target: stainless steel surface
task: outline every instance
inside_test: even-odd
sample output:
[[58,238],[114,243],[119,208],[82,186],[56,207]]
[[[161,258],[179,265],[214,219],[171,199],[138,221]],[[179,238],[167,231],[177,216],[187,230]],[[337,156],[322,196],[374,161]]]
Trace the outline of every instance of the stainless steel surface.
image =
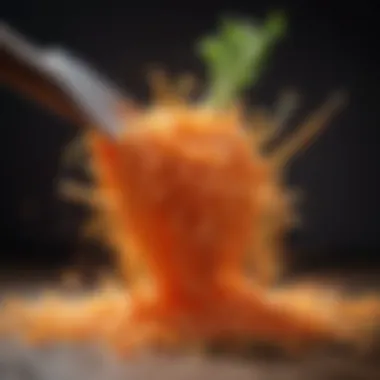
[[31,97],[60,115],[68,118],[78,124],[95,126],[112,137],[116,137],[123,121],[119,109],[124,99],[120,91],[111,83],[83,61],[61,48],[41,48],[3,22],[0,26],[0,79],[2,83]]
[[9,342],[5,345],[0,345],[0,379],[35,380],[95,380],[147,380],[151,379],[164,380],[206,380],[210,379],[239,380],[348,380],[377,380],[380,369],[377,359],[367,360],[350,356],[325,354],[315,355],[297,360],[278,360],[274,361],[251,359],[240,359],[229,357],[211,357],[196,355],[146,355],[139,357],[131,357],[123,361],[117,359],[108,353],[95,346],[91,347],[82,347],[70,345],[57,345],[33,350],[22,345]]

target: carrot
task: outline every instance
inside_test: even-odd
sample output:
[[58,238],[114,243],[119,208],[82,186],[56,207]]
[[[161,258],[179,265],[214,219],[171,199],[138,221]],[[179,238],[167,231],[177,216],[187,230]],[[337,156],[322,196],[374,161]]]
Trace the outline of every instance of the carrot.
[[[242,92],[257,81],[266,56],[283,33],[285,22],[280,13],[271,16],[263,27],[236,20],[225,20],[218,35],[202,40],[199,48],[208,66],[209,84],[206,95],[196,102],[188,100],[191,81],[180,81],[179,92],[163,73],[156,73],[151,79],[155,98],[152,104],[126,115],[126,128],[116,142],[96,132],[87,133],[85,139],[89,147],[97,186],[93,193],[98,207],[102,210],[102,227],[117,251],[117,264],[124,281],[117,286],[103,287],[93,295],[70,301],[66,297],[44,298],[38,303],[9,305],[3,313],[3,330],[17,332],[35,342],[58,339],[79,340],[101,340],[120,353],[132,352],[139,347],[230,341],[264,340],[292,349],[314,342],[353,339],[369,327],[367,323],[380,309],[379,303],[339,302],[339,296],[331,302],[324,298],[328,293],[301,291],[296,288],[289,291],[272,290],[281,269],[280,259],[284,233],[291,226],[293,206],[284,182],[284,168],[291,158],[308,144],[342,105],[342,96],[332,97],[287,141],[268,153],[265,148],[280,126],[273,117],[255,109],[250,118],[238,100]],[[251,266],[251,273],[247,275],[247,265]]]

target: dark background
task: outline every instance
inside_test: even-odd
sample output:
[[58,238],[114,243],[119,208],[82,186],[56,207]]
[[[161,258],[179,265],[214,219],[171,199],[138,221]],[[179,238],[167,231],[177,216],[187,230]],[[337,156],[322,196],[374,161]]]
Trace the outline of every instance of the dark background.
[[[374,6],[367,2],[340,5],[332,2],[291,1],[285,2],[250,2],[245,6],[236,1],[229,4],[208,4],[209,8],[177,4],[177,9],[162,4],[153,7],[141,1],[141,6],[128,6],[129,2],[112,0],[87,2],[75,1],[56,2],[45,0],[26,1],[12,0],[2,5],[3,20],[43,44],[61,44],[78,53],[130,92],[143,100],[148,92],[143,78],[149,63],[161,63],[172,72],[193,71],[202,76],[202,67],[195,56],[193,47],[197,37],[213,30],[219,15],[228,12],[263,17],[270,8],[281,8],[288,12],[290,26],[286,40],[280,45],[252,96],[265,105],[272,105],[279,91],[290,86],[299,90],[302,96],[301,116],[315,108],[334,90],[342,88],[350,92],[350,104],[313,147],[289,168],[287,180],[290,185],[301,189],[306,196],[300,206],[303,227],[291,235],[290,252],[299,252],[297,262],[313,265],[379,266],[380,230],[379,226],[380,204],[378,197],[380,190],[378,183],[379,161],[377,132],[380,113],[377,100],[380,81],[379,61],[376,57],[378,46],[375,36],[378,29]],[[1,89],[0,182],[0,266],[4,269],[17,266],[33,267],[43,264],[47,267],[69,263],[78,248],[77,230],[82,218],[77,208],[57,198],[56,185],[59,174],[59,160],[62,149],[76,133],[76,129],[6,90]]]

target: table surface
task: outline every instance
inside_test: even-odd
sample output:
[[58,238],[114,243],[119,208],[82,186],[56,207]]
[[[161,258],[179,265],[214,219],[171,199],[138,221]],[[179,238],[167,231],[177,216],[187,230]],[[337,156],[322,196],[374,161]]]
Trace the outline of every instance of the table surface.
[[[335,348],[313,353],[297,359],[291,359],[279,356],[271,357],[254,352],[244,357],[221,355],[158,355],[148,354],[122,362],[111,356],[98,347],[87,347],[56,345],[43,349],[35,349],[11,342],[2,341],[0,345],[0,380],[8,380],[120,380],[124,379],[133,380],[155,379],[160,380],[207,380],[211,379],[258,380],[299,380],[303,379],[314,380],[376,380],[380,378],[380,345],[364,355],[356,352]],[[347,275],[344,280],[345,285],[353,288],[376,289],[380,279],[379,275],[353,276]],[[2,290],[16,288],[20,291],[28,283],[27,279],[22,283],[3,282]],[[330,275],[324,277],[333,282],[343,277]],[[35,288],[40,287],[34,282]]]

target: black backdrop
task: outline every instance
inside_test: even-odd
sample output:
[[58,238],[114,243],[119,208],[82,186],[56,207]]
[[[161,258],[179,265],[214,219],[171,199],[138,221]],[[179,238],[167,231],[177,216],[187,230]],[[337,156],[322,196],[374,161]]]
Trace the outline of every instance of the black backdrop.
[[[376,132],[380,115],[377,102],[380,75],[376,55],[379,46],[375,40],[376,20],[371,19],[375,9],[365,2],[356,5],[294,1],[281,3],[257,2],[245,6],[236,1],[230,4],[209,6],[209,10],[184,4],[176,9],[162,3],[158,6],[129,6],[129,2],[112,0],[85,2],[69,0],[64,2],[7,0],[2,5],[3,19],[41,43],[54,43],[61,44],[79,53],[131,92],[143,99],[148,92],[144,82],[144,71],[149,63],[163,63],[168,70],[175,72],[191,70],[201,74],[201,67],[194,54],[193,46],[197,37],[214,28],[219,13],[230,11],[262,17],[270,7],[280,7],[287,11],[290,18],[290,28],[287,38],[278,48],[253,96],[269,106],[274,101],[277,93],[285,87],[292,86],[300,90],[304,114],[320,103],[332,90],[343,88],[350,92],[350,105],[309,151],[301,156],[289,169],[288,183],[304,191],[305,197],[301,205],[303,227],[292,235],[291,247],[309,251],[312,256],[302,256],[306,262],[316,258],[327,263],[337,262],[379,264],[378,250],[380,243],[378,218],[380,214],[378,175],[379,171]],[[77,228],[81,219],[76,208],[60,201],[56,195],[56,182],[59,157],[64,146],[75,134],[75,128],[44,112],[10,92],[1,89],[0,187],[0,266],[6,269],[11,263],[30,266],[36,262],[51,265],[68,261],[77,244]]]

